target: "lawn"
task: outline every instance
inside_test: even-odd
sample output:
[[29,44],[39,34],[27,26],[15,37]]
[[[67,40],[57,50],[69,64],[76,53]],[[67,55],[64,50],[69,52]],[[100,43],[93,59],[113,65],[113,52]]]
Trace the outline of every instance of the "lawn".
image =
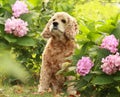
[[52,94],[48,93],[44,94],[45,95],[36,94],[35,92],[37,91],[37,87],[31,86],[23,86],[25,87],[21,86],[16,86],[18,85],[14,86],[5,86],[0,88],[0,97],[53,97]]

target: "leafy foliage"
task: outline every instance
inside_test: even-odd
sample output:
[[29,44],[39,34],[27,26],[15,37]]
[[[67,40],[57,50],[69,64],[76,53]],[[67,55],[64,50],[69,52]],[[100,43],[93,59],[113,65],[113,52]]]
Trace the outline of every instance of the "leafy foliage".
[[[40,4],[39,5],[35,5],[34,6],[35,2],[34,3],[31,1],[25,2],[31,7],[28,9],[32,8],[30,12],[26,14],[23,14],[20,18],[28,22],[29,27],[29,31],[27,35],[28,36],[20,37],[20,38],[10,34],[6,34],[6,31],[5,33],[4,28],[5,20],[11,17],[12,16],[12,12],[11,8],[12,4],[14,4],[16,0],[11,0],[11,2],[6,0],[7,1],[2,0],[0,3],[1,7],[0,8],[0,39],[2,43],[1,46],[5,46],[9,47],[10,51],[11,52],[15,54],[17,59],[26,69],[28,71],[32,74],[32,77],[36,76],[39,77],[38,74],[39,74],[41,59],[41,55],[45,41],[41,39],[41,38],[40,34],[43,28],[42,26],[43,24],[45,25],[47,21],[42,23],[41,25],[41,21],[44,19],[39,16],[43,14],[38,11],[39,9],[35,10],[37,9],[34,7],[40,6],[38,7],[42,9],[42,4],[41,6],[42,1],[37,0],[36,4]],[[33,4],[33,7],[30,6],[31,2]],[[16,64],[15,66],[17,66]]]
[[[119,71],[115,74],[111,75],[107,75],[102,72],[101,67],[101,60],[110,54],[110,52],[99,47],[103,38],[107,35],[114,34],[118,40],[119,38],[120,40],[119,35],[119,8],[116,7],[118,6],[112,5],[110,4],[112,3],[103,3],[96,1],[91,1],[80,6],[82,7],[78,7],[79,5],[80,4],[76,5],[76,8],[73,14],[75,15],[79,23],[81,33],[77,36],[76,35],[76,40],[79,46],[76,50],[74,55],[73,58],[73,64],[76,64],[79,59],[83,56],[87,56],[91,57],[94,62],[95,65],[89,74],[84,77],[80,76],[77,81],[76,84],[77,89],[80,91],[82,97],[89,97],[90,95],[94,97],[108,97],[113,95],[113,91],[116,92],[116,97],[120,96],[119,95],[119,89],[117,88],[119,83],[119,78],[117,75],[119,75]],[[108,12],[109,9],[111,9],[111,12]],[[79,10],[79,14],[78,12]],[[111,13],[112,11],[112,15]],[[116,80],[117,78],[118,80]],[[110,90],[112,91],[109,91]]]
[[[35,81],[38,81],[41,62],[41,58],[44,47],[46,43],[42,38],[40,34],[45,26],[50,17],[56,12],[59,11],[63,11],[67,12],[72,15],[77,19],[80,32],[76,37],[77,48],[76,49],[74,54],[72,58],[73,61],[72,66],[73,64],[73,68],[71,71],[67,72],[63,72],[65,76],[71,75],[76,77],[75,84],[76,87],[79,92],[80,90],[81,97],[113,97],[113,94],[115,97],[119,97],[120,87],[119,88],[120,76],[119,78],[120,72],[118,72],[112,75],[107,75],[103,73],[100,67],[101,67],[101,59],[104,58],[110,54],[110,52],[104,49],[99,48],[100,45],[103,38],[107,35],[114,34],[116,38],[120,40],[120,24],[119,19],[120,21],[119,10],[120,10],[119,6],[119,2],[116,0],[62,0],[47,0],[34,0],[29,0],[25,1],[29,8],[30,12],[26,14],[21,15],[20,18],[28,22],[29,31],[27,35],[23,37],[17,37],[13,35],[5,33],[4,28],[5,20],[11,17],[12,16],[12,12],[11,8],[12,4],[14,4],[16,0],[1,0],[0,3],[0,39],[1,43],[0,46],[9,48],[9,52],[15,55],[17,61],[19,61],[21,65],[25,67],[26,69],[32,76]],[[76,74],[75,70],[77,61],[83,56],[89,56],[93,60],[95,65],[94,66],[89,74],[83,77],[79,75]],[[24,70],[19,68],[17,63],[15,62],[14,68],[16,68],[16,70],[20,70],[21,74],[24,73]],[[2,50],[1,51],[0,56],[5,54],[6,55],[6,51],[8,54],[8,52],[6,49]],[[13,63],[14,64],[10,57],[10,61],[9,56],[4,56],[9,60],[10,64],[7,63],[8,66]],[[0,59],[1,62],[7,62],[7,61],[4,57],[4,61]],[[19,79],[20,79],[21,75],[20,74]],[[3,73],[1,72],[0,72],[1,75]],[[61,71],[58,73],[61,73],[62,69]],[[120,48],[119,51],[117,52],[120,52]],[[5,69],[8,71],[10,70]]]

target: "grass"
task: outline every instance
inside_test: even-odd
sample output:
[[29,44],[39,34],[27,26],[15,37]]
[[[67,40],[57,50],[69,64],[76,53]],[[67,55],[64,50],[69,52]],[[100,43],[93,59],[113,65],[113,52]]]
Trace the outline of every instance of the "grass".
[[37,87],[31,86],[23,86],[25,87],[21,86],[3,86],[5,87],[0,87],[0,97],[53,97],[51,93],[47,93],[43,95],[37,94],[34,93],[37,91]]

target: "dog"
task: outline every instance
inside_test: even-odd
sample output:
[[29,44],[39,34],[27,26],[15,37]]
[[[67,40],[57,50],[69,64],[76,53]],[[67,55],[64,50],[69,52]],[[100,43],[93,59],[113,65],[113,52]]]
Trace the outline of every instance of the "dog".
[[[48,39],[44,50],[42,56],[42,62],[40,76],[40,84],[38,86],[38,92],[41,93],[48,92],[50,87],[51,86],[52,86],[52,90],[54,93],[55,94],[61,93],[62,91],[65,80],[65,77],[62,75],[56,75],[57,72],[62,68],[62,64],[70,60],[66,59],[72,55],[76,46],[75,45],[75,37],[78,32],[78,25],[75,18],[74,18],[67,13],[65,12],[58,12],[54,14],[48,22],[41,35],[45,38]],[[72,88],[69,87],[68,90],[68,91],[70,95],[73,91]],[[71,79],[70,77],[67,79]]]

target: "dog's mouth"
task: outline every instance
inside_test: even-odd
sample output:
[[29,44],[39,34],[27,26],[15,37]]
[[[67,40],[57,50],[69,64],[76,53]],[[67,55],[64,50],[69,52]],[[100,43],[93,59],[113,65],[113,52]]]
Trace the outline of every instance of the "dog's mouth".
[[51,30],[53,32],[58,32],[63,33],[59,28],[54,26]]
[[52,30],[58,30],[58,27],[55,26],[54,25]]

